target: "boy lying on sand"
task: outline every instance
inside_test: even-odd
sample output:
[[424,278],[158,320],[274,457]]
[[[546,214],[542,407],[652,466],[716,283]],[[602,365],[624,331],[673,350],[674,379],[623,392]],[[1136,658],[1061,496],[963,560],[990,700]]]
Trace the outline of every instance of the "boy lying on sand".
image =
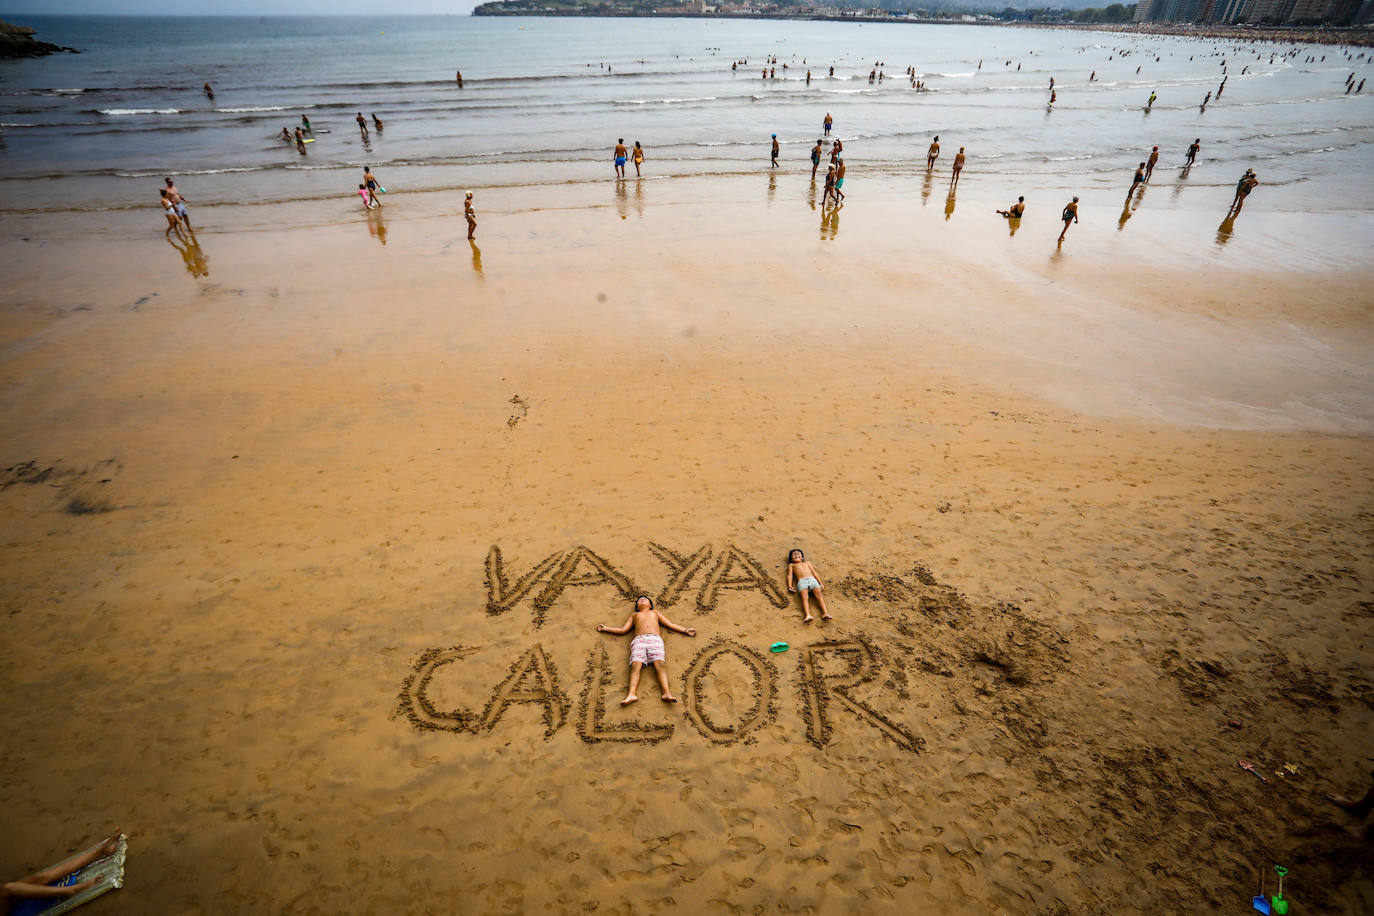
[[802,607],[805,615],[803,622],[808,623],[814,620],[809,603],[809,596],[813,594],[822,612],[822,619],[827,620],[833,619],[826,607],[823,595],[823,590],[813,566],[805,558],[801,549],[793,549],[789,552],[788,561],[787,588],[791,592],[800,591]]
[[660,633],[660,625],[670,630],[692,637],[696,635],[696,628],[685,628],[673,623],[654,609],[652,600],[645,595],[636,599],[635,610],[621,627],[608,627],[599,623],[596,628],[597,632],[624,635],[633,628],[636,635],[630,645],[631,671],[627,696],[621,701],[620,706],[626,706],[638,700],[636,692],[643,666],[650,662],[655,669],[662,691],[662,701],[667,702],[677,702],[677,698],[671,694],[664,663],[666,658],[664,646]]

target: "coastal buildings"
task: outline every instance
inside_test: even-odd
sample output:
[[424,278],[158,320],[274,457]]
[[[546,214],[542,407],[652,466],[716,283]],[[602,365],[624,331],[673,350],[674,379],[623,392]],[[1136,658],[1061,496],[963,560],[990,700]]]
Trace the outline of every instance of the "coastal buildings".
[[1368,22],[1374,9],[1374,0],[1260,0],[1138,0],[1132,19],[1136,22],[1210,23],[1221,24],[1244,23],[1268,25],[1299,25],[1318,24],[1332,26],[1362,25]]

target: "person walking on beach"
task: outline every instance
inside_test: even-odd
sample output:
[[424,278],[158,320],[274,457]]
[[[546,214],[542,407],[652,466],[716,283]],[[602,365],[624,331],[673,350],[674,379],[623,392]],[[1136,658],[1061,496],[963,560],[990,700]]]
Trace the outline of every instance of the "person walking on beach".
[[374,208],[373,196],[367,187],[365,183],[360,183],[358,187],[358,193],[361,198],[364,205],[365,209],[370,210]]
[[366,138],[368,135],[366,120],[360,111],[358,113],[355,119],[359,127],[362,137]]
[[779,155],[780,149],[776,133],[772,135],[771,150],[771,168],[777,168],[778,164],[777,160]]
[[637,693],[641,671],[646,664],[653,666],[661,687],[663,703],[675,703],[678,699],[671,693],[665,665],[666,655],[660,627],[691,637],[697,636],[695,628],[679,626],[654,609],[652,598],[641,596],[636,599],[634,609],[624,624],[618,627],[609,627],[603,624],[597,624],[596,632],[617,635],[625,635],[633,629],[635,634],[630,646],[630,670],[629,687],[626,697],[619,703],[623,708],[639,700]]
[[475,238],[475,232],[477,225],[476,215],[473,206],[473,192],[467,191],[465,194],[465,216],[468,227],[468,233],[467,237],[470,241]]
[[834,165],[830,165],[825,178],[823,199],[822,200],[822,206],[825,207],[830,201],[834,193],[835,175],[836,170]]
[[1058,240],[1059,244],[1063,241],[1071,223],[1078,222],[1078,206],[1079,196],[1074,196],[1072,200],[1065,208],[1061,217],[1063,221],[1064,225]]
[[837,160],[835,173],[834,194],[837,203],[842,202],[846,195],[842,192],[842,187],[845,180],[846,168],[845,161],[841,158]]
[[793,548],[788,554],[787,584],[788,592],[799,592],[804,616],[803,623],[811,623],[814,619],[810,607],[810,598],[814,597],[822,612],[822,620],[833,619],[826,607],[823,595],[823,588],[814,567],[805,558],[802,550]]
[[1152,151],[1146,163],[1145,179],[1146,183],[1150,180],[1153,170],[1159,159],[1159,148],[1157,145],[1152,148]]
[[1126,197],[1128,203],[1138,186],[1142,184],[1145,180],[1145,163],[1141,162],[1134,174],[1130,188]]
[[644,160],[644,151],[639,141],[635,141],[632,156],[632,160],[636,170],[637,177],[640,177],[641,171],[641,165]]
[[935,136],[928,150],[927,163],[927,167],[928,171],[932,169],[935,161],[939,157],[940,148],[938,136]]
[[1248,195],[1259,183],[1253,169],[1247,169],[1246,173],[1238,183],[1236,194],[1231,210],[1227,214],[1232,218],[1238,216]]
[[185,200],[173,182],[173,178],[167,177],[165,182],[168,199],[172,202],[178,216],[185,225],[188,231],[192,231],[192,226],[190,222]]
[[811,152],[811,160],[813,164],[813,169],[810,178],[814,181],[821,157],[823,140],[819,138],[816,143]]
[[1004,217],[1011,219],[1020,219],[1024,214],[1025,209],[1024,196],[1019,196],[1018,201],[1006,210],[995,211]]
[[1191,168],[1194,163],[1197,154],[1200,150],[1200,138],[1195,138],[1192,144],[1188,147],[1185,162],[1185,168]]
[[625,178],[625,165],[627,157],[627,150],[624,144],[623,138],[619,138],[613,152],[614,169],[616,177],[620,179]]
[[[830,113],[827,112],[824,117],[823,122],[823,128],[824,136],[829,136],[832,130],[833,124],[833,119]],[[831,74],[833,77],[833,67]]]
[[166,231],[168,235],[174,230],[180,230],[180,219],[172,202],[169,198],[168,192],[165,187],[160,190],[160,201],[162,206],[168,223],[168,227]]
[[381,207],[380,193],[383,189],[379,181],[371,171],[369,166],[363,166],[364,182],[371,198],[375,201],[376,206]]
[[1148,101],[1146,110],[1148,111],[1152,109],[1152,106],[1157,97],[1156,93],[1152,91]]
[[961,146],[953,161],[952,169],[951,192],[956,188],[965,162],[965,154],[964,147]]
[[102,859],[115,855],[119,851],[120,828],[116,829],[106,840],[87,852],[71,857],[57,865],[4,884],[0,889],[0,913],[40,913],[59,900],[68,900],[96,886],[107,875],[99,874],[83,882],[73,883],[76,873]]

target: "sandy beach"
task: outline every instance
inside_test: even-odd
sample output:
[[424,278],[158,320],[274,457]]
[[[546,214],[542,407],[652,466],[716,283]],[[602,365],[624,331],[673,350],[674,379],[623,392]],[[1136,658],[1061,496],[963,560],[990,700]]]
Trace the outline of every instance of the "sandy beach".
[[[1294,913],[1374,910],[1369,848],[1322,794],[1366,788],[1374,733],[1370,270],[1303,262],[1237,270],[1207,253],[1242,251],[1309,217],[1246,211],[1230,241],[1202,221],[1196,259],[1121,261],[1112,245],[1180,231],[1143,209],[1121,234],[1097,212],[1056,252],[1057,206],[1042,205],[1013,236],[978,219],[1004,192],[970,185],[945,223],[939,197],[912,228],[914,201],[850,200],[835,227],[758,179],[561,190],[534,211],[513,191],[480,194],[478,248],[464,240],[459,195],[392,196],[383,215],[243,214],[202,206],[199,256],[182,255],[123,215],[95,236],[34,219],[0,241],[10,272],[0,333],[0,597],[8,630],[0,649],[9,726],[3,754],[11,822],[0,855],[16,872],[46,864],[117,823],[130,835],[126,887],[90,905],[89,913],[795,912],[1087,913],[1247,909],[1262,867],[1285,864]],[[621,624],[641,591],[698,637],[665,636],[675,707],[647,677],[639,704],[621,710],[629,639],[596,634],[596,623]],[[804,626],[783,566],[798,545],[819,570],[835,620]]]

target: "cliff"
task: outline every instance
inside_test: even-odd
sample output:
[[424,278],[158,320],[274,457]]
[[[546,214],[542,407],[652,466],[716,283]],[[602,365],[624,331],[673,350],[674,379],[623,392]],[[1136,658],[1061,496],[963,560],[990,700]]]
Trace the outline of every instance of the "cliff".
[[50,43],[37,40],[33,37],[36,31],[31,28],[13,25],[0,20],[0,59],[8,59],[43,56],[56,52],[66,52],[77,53],[74,49],[60,46]]

